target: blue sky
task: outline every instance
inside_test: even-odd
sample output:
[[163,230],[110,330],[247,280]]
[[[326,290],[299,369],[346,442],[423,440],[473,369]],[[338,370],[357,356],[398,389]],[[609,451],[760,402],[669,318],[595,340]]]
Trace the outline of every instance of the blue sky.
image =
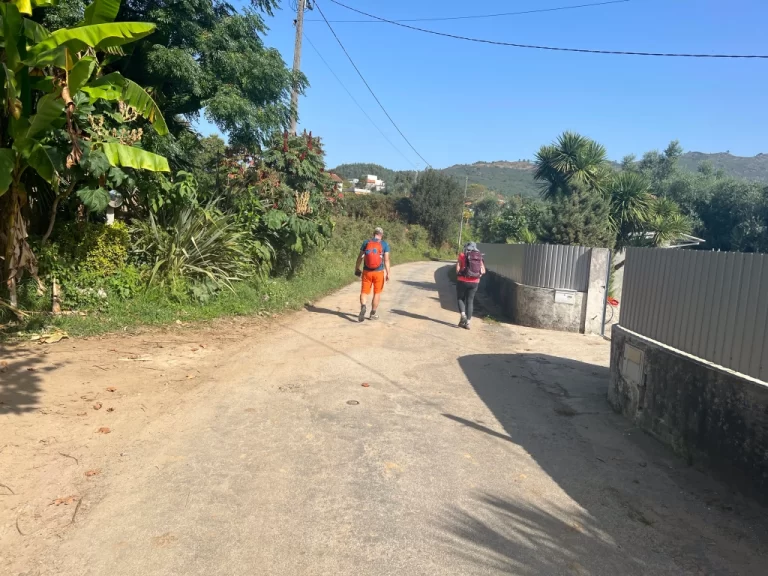
[[[335,23],[334,28],[379,98],[417,150],[435,167],[486,160],[514,160],[533,157],[536,150],[565,130],[576,130],[605,144],[612,159],[665,147],[670,140],[678,138],[685,149],[750,156],[768,151],[768,109],[765,102],[768,85],[768,60],[723,60],[656,58],[570,54],[490,46],[437,37],[384,24]],[[768,17],[768,3],[763,0],[632,0],[626,3],[558,12],[475,20],[415,23],[421,27],[463,35],[511,42],[573,47],[643,51],[768,54],[768,39],[764,27]],[[312,84],[300,102],[300,126],[323,138],[330,167],[345,162],[373,162],[397,169],[423,168],[423,164],[398,135],[365,88],[323,22],[313,22],[320,14],[308,11],[304,29],[319,51],[401,153],[387,143],[342,89],[309,44],[304,44],[302,68]],[[346,4],[390,19],[494,13],[581,4],[597,0],[487,0],[479,3],[454,0],[343,0]],[[287,0],[283,0],[283,9],[270,19],[266,44],[278,48],[289,64],[293,57],[293,17]],[[327,0],[318,0],[329,20],[361,18]],[[202,123],[199,128],[206,133],[213,128]]]

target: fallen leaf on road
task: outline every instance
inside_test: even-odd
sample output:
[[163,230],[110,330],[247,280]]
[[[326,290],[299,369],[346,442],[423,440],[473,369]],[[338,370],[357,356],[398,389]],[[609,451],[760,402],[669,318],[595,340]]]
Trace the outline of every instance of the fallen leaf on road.
[[107,390],[106,391],[110,392],[114,392],[118,389],[114,387],[109,387],[105,389]]
[[58,506],[62,504],[67,505],[71,504],[77,501],[78,500],[78,496],[74,495],[70,495],[70,496],[55,499],[53,502],[54,505]]
[[203,344],[199,344],[199,347],[204,349],[205,348],[207,347]]
[[27,371],[34,371],[37,369],[33,367],[29,367],[28,366]]
[[194,379],[195,377],[195,375],[193,374],[188,374],[186,378],[189,379]]
[[94,470],[89,470],[85,472],[85,476],[88,477],[92,477],[100,474],[100,469],[92,469]]
[[362,387],[370,387],[369,383],[364,383],[363,382]]
[[57,330],[51,333],[42,335],[37,339],[41,344],[46,343],[55,343],[69,337],[67,333],[61,330]]
[[98,402],[94,404],[93,407],[94,410],[98,410],[102,408],[102,403]]
[[113,412],[115,409],[112,407],[109,408],[105,411],[109,412]]
[[76,414],[79,416],[87,416],[87,412],[83,412]]
[[109,427],[100,427],[97,431],[97,433],[105,434],[109,434],[111,431]]

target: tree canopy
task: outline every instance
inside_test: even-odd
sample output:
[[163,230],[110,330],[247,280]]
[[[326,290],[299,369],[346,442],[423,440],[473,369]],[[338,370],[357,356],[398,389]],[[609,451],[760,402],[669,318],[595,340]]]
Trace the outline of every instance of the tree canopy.
[[413,214],[417,221],[427,229],[434,243],[439,245],[446,241],[453,230],[457,227],[462,215],[463,203],[463,188],[454,178],[439,171],[430,169],[421,173],[412,191],[412,200]]

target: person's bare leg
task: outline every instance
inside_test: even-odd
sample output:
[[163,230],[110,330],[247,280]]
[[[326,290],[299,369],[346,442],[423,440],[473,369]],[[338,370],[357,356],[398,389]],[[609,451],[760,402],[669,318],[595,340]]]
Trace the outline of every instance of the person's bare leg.
[[366,307],[367,299],[368,295],[364,289],[361,289],[360,298],[360,311],[358,315],[358,321],[363,322],[365,317],[366,311]]
[[381,293],[377,294],[374,294],[372,302],[372,312],[376,311],[378,308],[380,302],[381,294]]

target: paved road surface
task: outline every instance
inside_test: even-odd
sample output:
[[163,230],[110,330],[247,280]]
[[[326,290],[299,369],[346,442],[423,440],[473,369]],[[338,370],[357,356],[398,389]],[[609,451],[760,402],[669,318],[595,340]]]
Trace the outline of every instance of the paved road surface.
[[424,263],[398,267],[383,299],[381,322],[355,323],[355,287],[351,287],[284,321],[280,329],[253,337],[253,344],[229,358],[183,419],[124,456],[129,463],[45,561],[51,574],[96,576],[247,575],[293,576],[474,575],[597,575],[764,574],[765,534],[748,518],[750,505],[723,493],[722,486],[690,468],[610,411],[606,401],[608,344],[600,338],[540,331],[477,321],[472,332],[458,330],[445,264]]

